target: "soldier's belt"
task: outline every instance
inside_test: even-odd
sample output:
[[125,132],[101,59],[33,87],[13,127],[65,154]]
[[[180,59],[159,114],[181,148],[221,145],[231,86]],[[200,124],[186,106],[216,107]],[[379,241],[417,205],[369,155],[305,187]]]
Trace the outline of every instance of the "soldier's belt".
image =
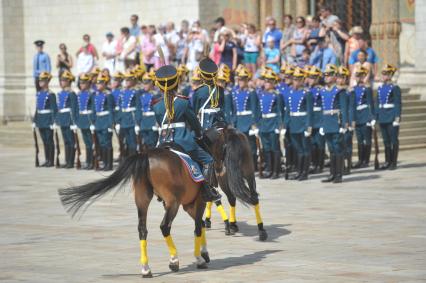
[[92,110],[85,110],[78,112],[82,115],[85,115],[92,114]]
[[96,115],[99,116],[104,116],[109,114],[111,112],[107,111],[99,111],[101,112],[96,112]]
[[380,103],[379,108],[383,108],[387,109],[390,108],[394,108],[395,106],[396,105],[392,103],[392,104],[387,103],[385,104],[381,104]]
[[40,114],[48,114],[52,112],[51,109],[45,109],[43,110],[37,110],[37,113]]
[[164,124],[163,124],[161,128],[163,129],[174,128],[179,128],[186,127],[186,123],[184,122],[176,122],[178,123]]
[[237,111],[237,116],[241,116],[250,115],[252,114],[252,111],[248,110],[244,111]]
[[322,110],[322,108],[320,107],[313,107],[313,111],[317,112]]
[[277,116],[277,113],[270,113],[266,114],[262,114],[262,118],[272,118]]
[[61,108],[63,109],[59,109],[58,112],[61,113],[66,113],[71,111],[71,109],[69,108]]
[[208,114],[212,113],[216,113],[220,111],[220,108],[211,108],[207,109],[204,109],[203,112]]
[[340,112],[340,110],[338,109],[334,109],[332,110],[324,110],[323,113],[325,115],[332,115],[339,114]]
[[358,105],[356,108],[356,110],[362,110],[367,108],[369,106],[366,104],[360,104],[362,105]]
[[122,111],[125,112],[132,112],[136,110],[136,108],[134,107],[130,107],[126,108],[123,108]]
[[147,111],[149,112],[143,112],[142,115],[145,116],[154,116],[155,114],[155,112],[151,111]]
[[297,116],[295,117],[300,116],[306,116],[307,114],[307,112],[290,112],[290,116]]

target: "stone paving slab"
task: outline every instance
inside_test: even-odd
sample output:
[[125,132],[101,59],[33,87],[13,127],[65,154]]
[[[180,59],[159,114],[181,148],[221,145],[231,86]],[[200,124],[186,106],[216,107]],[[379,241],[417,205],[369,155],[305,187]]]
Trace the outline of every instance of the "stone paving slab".
[[57,189],[72,184],[80,184],[101,177],[103,173],[49,168],[33,168],[33,150],[0,147],[0,282],[426,282],[426,151],[420,150],[402,153],[398,171],[377,172],[369,168],[359,170],[344,178],[344,183],[339,185],[324,184],[319,181],[325,174],[312,176],[308,182],[287,181],[283,179],[271,181],[258,180],[258,189],[261,195],[261,208],[269,238],[267,242],[260,242],[256,239],[257,231],[253,210],[237,205],[237,216],[241,232],[234,236],[225,236],[219,215],[213,210],[213,227],[207,234],[211,262],[207,270],[196,270],[193,257],[193,222],[181,209],[171,230],[179,253],[181,271],[172,274],[168,268],[168,252],[159,228],[163,213],[162,205],[154,200],[150,207],[148,221],[148,250],[154,279],[142,279],[139,274],[139,253],[136,211],[130,190],[107,196],[92,206],[80,220],[69,218],[58,200]]

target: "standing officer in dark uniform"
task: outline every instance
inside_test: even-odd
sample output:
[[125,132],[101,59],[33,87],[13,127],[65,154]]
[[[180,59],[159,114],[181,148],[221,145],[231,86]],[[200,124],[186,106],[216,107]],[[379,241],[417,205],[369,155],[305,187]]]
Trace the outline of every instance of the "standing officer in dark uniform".
[[293,74],[293,84],[288,96],[288,107],[286,107],[285,117],[285,123],[289,125],[290,137],[297,153],[297,163],[298,171],[296,175],[292,178],[300,181],[307,180],[308,178],[310,163],[311,147],[312,123],[313,101],[311,93],[303,87],[305,74],[301,68],[296,67]]
[[225,122],[224,107],[224,89],[221,87],[216,85],[216,80],[218,69],[217,65],[209,58],[202,59],[199,64],[200,75],[203,81],[204,85],[196,90],[193,97],[194,109],[195,112],[198,116],[203,129],[211,128],[216,123],[221,122]]
[[259,102],[259,112],[256,116],[260,120],[256,123],[259,128],[259,133],[263,148],[263,154],[266,165],[265,171],[262,178],[271,178],[275,179],[279,178],[281,155],[279,144],[279,134],[281,122],[281,97],[277,91],[275,85],[278,79],[277,75],[270,69],[266,69],[262,76],[265,81],[264,89],[257,93]]
[[52,167],[54,164],[54,156],[55,152],[53,136],[53,132],[55,125],[55,118],[57,111],[56,97],[54,93],[50,91],[49,87],[49,83],[52,77],[50,73],[46,72],[41,72],[38,78],[38,81],[40,89],[36,95],[36,110],[34,119],[33,128],[37,127],[43,142],[45,155],[45,163],[40,166],[45,167]]
[[73,132],[77,130],[76,121],[77,115],[77,96],[71,88],[71,84],[75,79],[73,75],[66,69],[61,75],[60,79],[60,83],[62,91],[57,94],[57,100],[58,112],[56,116],[56,124],[61,127],[61,131],[64,143],[65,151],[65,159],[66,163],[63,168],[74,168],[75,150],[75,141]]
[[[175,67],[171,65],[167,65],[160,68],[155,72],[157,85],[164,93],[164,99],[160,101],[154,106],[154,110],[157,122],[161,128],[161,133],[159,139],[159,143],[170,142],[174,142],[182,147],[189,155],[202,164],[203,168],[203,173],[207,181],[210,172],[213,170],[213,158],[206,152],[195,142],[194,137],[198,139],[202,139],[202,129],[200,124],[188,101],[185,97],[176,94],[179,82],[177,76],[177,71]],[[221,196],[205,181],[201,193],[204,201],[213,201],[220,200]]]
[[365,85],[364,80],[368,72],[363,66],[355,71],[356,84],[352,90],[354,99],[353,108],[355,129],[358,147],[358,162],[352,168],[359,168],[368,167],[371,153],[372,137],[372,128],[375,124],[374,115],[374,106],[372,90],[371,88]]
[[138,114],[137,112],[140,107],[139,92],[136,86],[137,79],[133,70],[125,74],[125,88],[122,93],[120,103],[120,108],[121,112],[115,126],[116,131],[119,133],[121,132],[124,138],[127,149],[128,156],[136,153],[137,146],[136,139],[136,134],[138,134],[140,128],[137,124],[136,118]]
[[353,106],[354,102],[354,98],[351,91],[348,90],[348,81],[350,74],[349,70],[345,67],[341,66],[338,69],[337,77],[336,81],[336,85],[340,90],[346,94],[347,116],[347,130],[344,134],[344,174],[346,175],[350,174],[352,165],[352,157],[353,137],[353,133],[354,129],[353,125],[354,115],[354,108]]
[[154,105],[161,100],[161,95],[154,90],[155,74],[156,73],[148,72],[143,75],[143,88],[139,97],[140,102],[139,104],[140,108],[138,112],[138,125],[140,128],[140,134],[142,138],[144,144],[149,148],[153,148],[156,146],[158,139],[158,128],[153,109],[153,105]]
[[[232,118],[232,96],[233,90],[231,81],[230,76],[230,72],[228,72],[229,68],[226,64],[219,65],[219,69],[217,74],[217,78],[216,82],[218,86],[223,88],[224,90],[224,107],[223,111],[225,118],[225,119],[228,124],[232,124],[233,123]],[[226,68],[223,67],[226,66]]]
[[322,87],[319,83],[322,74],[320,69],[315,66],[310,66],[307,71],[307,77],[306,79],[307,85],[312,96],[313,102],[312,127],[312,139],[311,137],[312,145],[312,158],[313,168],[311,173],[322,173],[324,165],[325,149],[325,141],[324,136],[319,133],[322,123],[322,99],[320,93]]
[[323,115],[322,126],[320,129],[320,133],[325,135],[325,139],[330,152],[330,176],[321,182],[326,182],[341,183],[342,181],[344,150],[344,138],[343,136],[346,131],[347,119],[347,100],[346,93],[340,89],[335,85],[337,72],[338,71],[336,65],[328,64],[324,72],[324,79],[326,86],[321,91]]
[[92,139],[91,132],[95,130],[94,125],[95,117],[93,111],[93,94],[91,90],[91,77],[87,74],[83,74],[79,76],[80,87],[80,91],[77,96],[78,102],[78,112],[77,125],[81,132],[86,149],[86,165],[83,169],[89,170],[93,169],[94,165],[93,154],[93,143]]
[[393,65],[386,64],[382,70],[382,78],[383,84],[378,89],[378,93],[376,101],[376,118],[380,126],[383,141],[385,148],[385,156],[386,160],[381,169],[386,169],[395,170],[397,166],[397,162],[399,149],[399,142],[398,138],[399,132],[399,128],[401,117],[401,92],[399,86],[392,83],[392,78],[397,69]]
[[[181,95],[188,97],[191,88],[190,84],[188,80],[189,69],[187,68],[185,64],[180,64],[177,69],[179,80],[179,86],[178,93]],[[155,74],[152,75],[155,77]]]
[[188,97],[191,107],[194,107],[194,95],[197,90],[203,86],[203,82],[200,75],[199,69],[197,66],[193,71],[191,79],[191,89],[189,93],[188,92]]
[[109,90],[107,90],[106,85],[109,79],[106,75],[100,74],[97,79],[96,84],[96,90],[94,97],[94,101],[92,110],[96,113],[96,119],[94,124],[96,132],[96,136],[99,142],[100,148],[100,157],[103,162],[104,166],[101,170],[108,171],[112,170],[113,166],[113,149],[112,144],[113,120],[114,99]]
[[248,139],[252,153],[253,160],[253,164],[257,165],[257,155],[256,138],[254,134],[250,133],[250,130],[255,127],[255,123],[257,119],[255,115],[258,113],[258,104],[256,92],[248,86],[248,82],[250,79],[251,75],[246,67],[242,67],[236,75],[238,78],[238,82],[239,88],[235,90],[232,94],[232,98],[233,102],[231,106],[232,116],[232,120],[235,128],[246,135]]
[[124,78],[124,76],[121,72],[117,72],[112,75],[111,89],[111,93],[113,97],[114,101],[114,112],[113,110],[114,116],[114,122],[115,124],[118,119],[120,114],[120,102],[122,90],[122,82]]

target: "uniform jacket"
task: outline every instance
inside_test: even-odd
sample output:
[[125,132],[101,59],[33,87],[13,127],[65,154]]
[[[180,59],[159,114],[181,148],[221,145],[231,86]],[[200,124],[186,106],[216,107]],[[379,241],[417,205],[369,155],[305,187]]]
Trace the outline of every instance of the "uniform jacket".
[[94,102],[93,93],[89,90],[83,90],[85,91],[80,91],[77,96],[77,104],[78,112],[77,110],[78,115],[77,122],[77,126],[81,129],[89,129],[90,125],[95,123],[95,114],[93,110],[93,106]]
[[133,128],[136,124],[136,117],[141,114],[136,112],[140,110],[140,100],[139,98],[140,90],[136,88],[132,88],[128,89],[124,89],[121,94],[120,99],[120,113],[115,123],[120,124],[121,128]]
[[285,113],[286,118],[284,119],[289,121],[288,123],[291,134],[303,133],[308,127],[312,127],[313,106],[313,102],[312,95],[307,89],[302,88],[298,89],[293,89],[289,92],[288,101],[288,106]]
[[97,91],[94,96],[94,102],[92,108],[96,115],[95,122],[95,126],[96,130],[104,130],[109,128],[112,129],[114,121],[113,115],[114,105],[114,98],[109,91],[105,90],[103,91]]
[[401,117],[401,92],[399,86],[392,84],[384,84],[378,88],[378,91],[375,108],[377,121],[380,123],[390,123],[394,121],[396,117]]
[[279,130],[282,119],[280,110],[282,106],[282,102],[281,97],[278,92],[274,90],[270,91],[263,90],[257,93],[258,98],[259,102],[259,112],[257,116],[259,120],[257,123],[258,124],[259,132],[266,133],[274,132]]
[[76,123],[76,119],[78,116],[77,95],[71,90],[61,90],[57,95],[57,105],[58,111],[56,115],[56,123],[58,126],[65,127],[70,126]]
[[209,113],[204,112],[204,115],[202,115],[202,109],[207,110],[213,108],[211,104],[210,93],[214,87],[207,85],[203,85],[195,91],[193,98],[194,111],[198,117],[204,116],[203,121],[201,121],[202,126],[205,130],[209,128],[216,122],[225,122],[225,115],[224,110],[225,104],[224,89],[218,85],[216,88],[216,92],[219,92],[219,99],[218,104],[216,108],[220,108],[217,112]]
[[[334,86],[331,88],[324,87],[320,92],[321,93],[323,112],[322,127],[325,133],[339,133],[339,129],[347,124],[348,121],[347,116],[347,97],[346,90]],[[330,115],[326,113],[330,111],[334,111],[337,113]]]
[[160,99],[159,95],[153,91],[148,92],[144,90],[142,90],[140,95],[139,96],[139,104],[140,110],[139,108],[137,112],[138,114],[137,119],[139,127],[140,125],[141,130],[153,130],[153,127],[156,126],[156,121],[155,114],[153,109],[153,105]]
[[257,119],[256,114],[257,116],[259,112],[258,107],[258,100],[256,92],[252,89],[239,89],[233,92],[231,96],[232,100],[231,108],[232,122],[235,128],[244,133],[248,132]]
[[369,122],[374,119],[374,105],[373,100],[372,89],[369,87],[357,85],[352,89],[354,101],[352,107],[354,114],[354,120],[357,125],[361,125]]
[[55,119],[57,111],[56,97],[54,93],[49,90],[42,90],[36,93],[36,111],[34,121],[38,128],[50,128],[50,126],[54,124]]

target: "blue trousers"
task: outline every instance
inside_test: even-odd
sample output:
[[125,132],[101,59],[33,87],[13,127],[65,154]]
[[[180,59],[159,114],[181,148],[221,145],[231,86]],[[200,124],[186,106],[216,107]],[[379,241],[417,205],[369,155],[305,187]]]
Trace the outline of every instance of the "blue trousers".
[[319,128],[313,128],[312,133],[312,139],[311,137],[312,146],[316,147],[320,149],[324,149],[325,147],[325,137],[319,133]]
[[213,158],[210,155],[210,154],[205,151],[200,147],[197,144],[197,147],[193,150],[187,153],[197,162],[200,163],[203,167],[213,162]]
[[307,156],[310,154],[311,150],[311,142],[310,138],[305,137],[304,134],[305,133],[293,133],[290,135],[292,142],[292,143],[299,157],[300,156]]
[[112,148],[112,132],[108,132],[108,130],[107,129],[104,129],[100,130],[96,130],[96,135],[99,142],[100,147],[107,148],[109,149]]
[[327,143],[327,145],[331,154],[335,155],[339,155],[343,154],[344,138],[342,134],[338,133],[326,133],[325,135],[325,139]]
[[66,127],[61,127],[61,131],[65,146],[74,147],[75,143],[74,134],[70,128],[69,126],[64,126]]
[[89,129],[81,129],[82,138],[86,148],[87,149],[91,150],[92,148],[93,143],[91,133]]
[[358,144],[371,145],[372,141],[372,128],[366,125],[367,124],[362,124],[360,125],[356,125],[355,131]]
[[344,153],[345,157],[348,157],[352,155],[353,147],[353,131],[346,131],[344,135]]
[[156,146],[158,139],[158,131],[148,130],[141,130],[140,133],[142,140],[143,144],[147,145],[149,148],[153,148]]
[[52,145],[54,144],[53,135],[53,130],[49,128],[39,128],[39,132],[44,145]]
[[133,126],[129,128],[121,128],[120,131],[121,134],[124,139],[123,143],[126,145],[129,150],[133,150],[135,151],[137,147],[136,144],[136,134]]
[[398,140],[399,132],[399,126],[394,127],[391,123],[380,123],[380,127],[382,136],[383,142],[386,147],[393,146],[398,146],[399,144],[399,138]]
[[267,151],[280,152],[279,141],[279,135],[274,132],[266,132],[268,133],[261,132],[260,135],[261,140],[264,152],[265,151]]

